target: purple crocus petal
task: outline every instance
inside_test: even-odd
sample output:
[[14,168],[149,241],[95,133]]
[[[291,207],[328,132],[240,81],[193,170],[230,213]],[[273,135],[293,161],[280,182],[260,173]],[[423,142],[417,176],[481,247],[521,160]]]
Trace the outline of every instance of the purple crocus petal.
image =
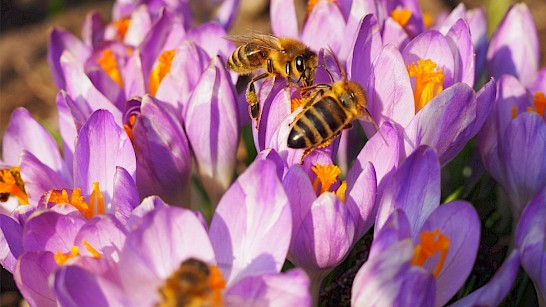
[[[473,123],[477,115],[477,102],[475,93],[469,86],[463,83],[458,83],[443,91],[435,97],[418,113],[407,127],[405,131],[407,136],[404,139],[405,154],[411,153],[416,148],[421,145],[428,145],[436,150],[442,166],[451,161],[474,135]],[[484,118],[488,115],[484,114]]]
[[532,93],[541,92],[546,94],[546,67],[542,69],[538,73],[537,77],[533,83],[528,88],[531,92]]
[[124,227],[115,219],[111,216],[104,215],[95,217],[82,226],[74,240],[75,245],[79,245],[80,254],[83,256],[87,256],[91,257],[92,255],[86,248],[83,242],[86,242],[107,259],[111,259],[115,261],[119,261],[119,254],[125,242],[126,235],[122,228]]
[[395,209],[389,216],[383,227],[379,229],[377,235],[373,241],[368,259],[371,259],[381,254],[392,246],[405,239],[411,238],[412,234],[409,222],[404,212],[400,209]]
[[534,283],[537,291],[537,295],[541,296],[542,301],[546,301],[546,273],[544,269],[546,266],[546,248],[545,250],[546,234],[544,230],[546,227],[546,186],[542,190],[537,193],[524,210],[516,230],[516,245],[521,252],[521,264]]
[[17,259],[24,251],[22,241],[22,226],[14,220],[6,215],[0,214],[0,264],[7,270],[12,273],[13,273],[16,265]]
[[382,253],[368,260],[360,269],[356,275],[352,287],[351,306],[403,306],[407,303],[419,306],[432,306],[435,298],[435,281],[432,275],[421,268],[408,265],[413,255],[413,247],[410,240],[404,240],[394,244]]
[[135,154],[131,143],[126,133],[115,123],[112,114],[104,110],[99,110],[94,112],[86,123],[81,129],[78,138],[75,149],[74,172],[74,186],[81,188],[83,195],[91,195],[94,183],[98,182],[103,193],[105,204],[110,203],[113,195],[114,177],[118,166],[122,167],[134,176],[136,167]]
[[505,261],[488,283],[449,306],[452,307],[477,306],[499,306],[503,300],[510,291],[518,274],[520,265],[520,254],[518,250],[513,250]]
[[86,221],[81,215],[75,214],[64,215],[53,211],[42,211],[33,215],[27,221],[23,230],[23,238],[22,242],[25,251],[37,251],[46,250],[54,253],[59,252],[68,252],[74,245],[74,240],[80,228],[84,225]]
[[[260,150],[272,147],[271,144],[276,131],[283,125],[283,121],[291,114],[290,110],[291,92],[285,89],[285,86],[280,82],[275,82],[269,93],[271,93],[263,101],[260,113],[259,126],[260,129],[253,129],[254,141],[260,146]],[[259,92],[261,97],[266,94],[268,89],[266,81]]]
[[162,80],[155,96],[156,98],[169,104],[173,109],[181,120],[186,112],[188,100],[193,90],[196,86],[203,72],[207,67],[210,62],[210,58],[203,49],[191,42],[184,42],[180,47],[176,49],[176,53],[171,65],[171,70]]
[[139,5],[131,14],[130,19],[130,23],[126,33],[122,41],[128,45],[137,46],[141,44],[152,27],[152,18],[150,15],[149,8],[145,5]]
[[406,26],[405,27],[406,30],[411,37],[414,37],[425,30],[420,7],[418,1],[414,0],[400,0],[396,1],[388,0],[381,0],[379,5],[381,5],[383,10],[382,13],[385,15],[391,15],[394,10],[400,7],[411,11],[411,17]]
[[484,85],[476,95],[477,104],[476,111],[476,118],[473,125],[473,130],[472,134],[477,134],[482,128],[484,124],[491,114],[495,104],[497,89],[495,80],[491,79],[489,82]]
[[377,190],[377,181],[374,166],[369,162],[361,167],[364,169],[356,176],[347,176],[346,204],[352,215],[355,222],[355,240],[357,240],[369,230],[373,224],[376,216],[377,208],[375,205]]
[[57,263],[55,262],[53,253],[41,251],[42,252],[29,252],[22,254],[17,263],[14,274],[14,278],[18,288],[21,292],[28,303],[32,306],[57,306],[56,298],[52,289],[48,286],[50,276],[58,267]]
[[290,249],[290,261],[309,272],[326,272],[332,269],[344,260],[350,250],[355,238],[355,230],[356,226],[346,205],[342,203],[336,195],[328,192],[322,194],[315,200],[308,213],[303,219],[301,226],[294,234],[294,244]]
[[[273,162],[266,160],[257,160],[245,171],[222,197],[212,220],[209,232],[210,239],[216,255],[216,260],[226,280],[229,285],[247,276],[263,273],[279,272],[285,260],[291,237],[291,220],[289,202],[277,174],[276,166]],[[245,238],[245,240],[239,240],[235,238]],[[255,185],[259,181],[261,185]],[[270,242],[275,242],[274,246]]]
[[392,45],[401,50],[403,50],[406,46],[409,43],[410,39],[407,33],[401,25],[390,17],[385,20],[381,35],[383,39],[383,45]]
[[[419,229],[433,210],[438,207],[440,200],[440,165],[436,153],[429,147],[425,146],[421,146],[401,164],[397,170],[392,173],[380,194],[379,205],[375,226],[378,230],[382,228],[391,212],[398,208],[402,209],[406,214],[411,225],[411,229],[415,232]],[[407,178],[413,178],[409,182]]]
[[[93,110],[104,109],[108,110],[113,114],[116,121],[119,125],[122,125],[122,115],[120,110],[116,108],[114,104],[105,97],[93,84],[80,65],[76,63],[72,55],[65,53],[61,57],[61,66],[67,80],[66,89],[67,92],[73,100],[78,111],[88,118]],[[73,107],[69,105],[73,114],[77,112]]]
[[472,87],[474,86],[475,68],[475,55],[470,30],[464,19],[459,19],[447,33],[446,38],[453,54],[454,58],[454,82],[462,82],[467,84]]
[[258,153],[255,159],[256,160],[268,160],[274,162],[276,166],[278,179],[279,178],[280,179],[284,178],[284,175],[289,167],[286,164],[277,152],[273,149],[267,149]]
[[129,306],[129,302],[126,301],[121,290],[117,284],[109,280],[78,266],[71,265],[61,267],[55,274],[53,287],[58,301],[61,306]]
[[85,18],[84,22],[82,26],[82,39],[86,46],[94,48],[98,47],[100,43],[104,41],[104,33],[106,26],[101,14],[97,12],[92,12],[87,14]]
[[159,208],[169,207],[169,205],[165,203],[162,199],[156,196],[151,196],[144,199],[131,213],[127,222],[127,229],[131,230],[137,228],[142,221],[142,219],[146,214]]
[[140,201],[136,184],[132,176],[122,167],[116,167],[116,171],[114,177],[113,195],[111,205],[112,205],[114,214],[117,219],[124,224],[126,224],[133,209],[139,205]]
[[227,35],[226,31],[218,23],[206,23],[198,27],[193,28],[188,32],[184,38],[186,40],[194,43],[205,50],[210,58],[214,58],[219,54],[223,59],[227,59],[235,49],[235,47],[233,43],[225,39]]
[[455,78],[454,80],[455,67],[453,55],[449,44],[446,38],[438,31],[431,30],[422,33],[416,37],[404,48],[403,55],[406,66],[416,62],[421,59],[425,60],[429,59],[438,65],[437,69],[443,69],[444,80],[443,87],[446,88],[454,84]]
[[323,1],[319,1],[314,7],[307,19],[305,25],[303,26],[301,38],[311,49],[316,50],[323,48],[331,47],[334,52],[338,52],[341,45],[341,40],[344,36],[345,23],[345,19],[338,6],[334,3]]
[[463,2],[458,5],[452,10],[446,18],[441,21],[441,25],[437,28],[438,31],[444,35],[447,35],[448,33],[455,24],[460,20],[465,18],[466,8]]
[[505,171],[506,177],[506,189],[510,198],[514,216],[516,220],[526,204],[536,193],[546,185],[546,124],[543,118],[538,114],[534,112],[527,112],[517,116],[509,125],[506,130],[499,147],[499,156]]
[[4,135],[3,144],[3,155],[4,163],[10,165],[19,165],[20,156],[23,150],[26,150],[35,156],[54,171],[68,178],[69,178],[66,166],[63,161],[58,149],[56,142],[43,126],[39,124],[25,108],[17,108],[12,112],[9,124]]
[[137,49],[133,53],[127,60],[126,66],[124,68],[123,72],[125,76],[131,76],[131,78],[126,78],[124,85],[126,97],[141,96],[146,95],[149,79],[149,75],[146,71],[148,79],[145,79],[144,73],[142,67],[142,54],[145,53]]
[[[489,71],[493,77],[498,78],[504,74],[510,74],[521,80],[522,84],[529,85],[535,80],[539,65],[539,45],[537,31],[530,11],[525,3],[519,3],[512,6],[495,32],[492,36],[487,54],[487,66]],[[526,42],[523,44],[513,44],[517,41]]]
[[239,137],[237,108],[235,92],[229,76],[220,57],[214,57],[199,81],[188,103],[188,108],[185,120],[185,130],[197,163],[199,174],[212,202],[216,204],[220,197],[230,184],[236,160],[236,154]]
[[383,44],[376,18],[374,15],[368,15],[361,19],[357,27],[358,32],[353,44],[349,45],[352,52],[348,55],[347,66],[348,78],[364,86],[368,84],[368,80],[371,72],[373,60],[375,59],[381,50]]
[[68,184],[60,175],[44,164],[32,154],[24,150],[21,156],[20,173],[25,185],[25,191],[29,197],[29,201],[31,204],[35,204],[43,194],[51,190],[71,187],[71,179]]
[[191,154],[189,144],[180,122],[174,118],[173,114],[165,112],[159,102],[147,94],[142,100],[141,113],[137,118],[133,130],[133,143],[135,147],[135,153],[138,157],[137,162],[137,185],[140,199],[151,195],[157,195],[170,204],[189,207],[189,195],[191,168]]
[[247,277],[241,280],[228,289],[223,296],[223,300],[226,306],[310,306],[311,302],[311,297],[309,293],[309,289],[310,283],[309,278],[303,270],[299,269],[294,269],[285,273],[277,274],[273,273]]
[[471,34],[472,43],[474,47],[475,53],[475,79],[479,78],[485,66],[486,60],[486,55],[488,46],[487,25],[486,13],[483,7],[479,7],[468,11],[467,10],[465,20],[467,21]]
[[[477,254],[480,238],[480,221],[477,213],[472,205],[464,201],[454,201],[447,204],[442,205],[432,212],[423,226],[421,231],[427,230],[432,232],[438,230],[449,238],[449,249],[442,268],[439,274],[436,278],[436,301],[435,306],[444,306],[449,300],[465,282],[473,267]],[[423,266],[431,272],[435,269],[436,264],[429,261]],[[414,233],[414,240],[418,233]]]
[[112,18],[113,20],[117,20],[130,15],[132,11],[134,11],[137,6],[139,5],[139,1],[131,0],[118,0],[120,1],[115,1],[115,2],[112,9]]
[[[393,125],[389,122],[385,122],[380,129],[381,134],[377,133],[372,136],[368,141],[357,157],[347,176],[347,178],[354,176],[361,172],[364,166],[367,162],[371,162],[373,165],[376,173],[377,185],[381,183],[382,179],[398,166],[399,158],[399,144],[398,135]],[[384,141],[381,136],[382,134],[385,139]]]
[[278,37],[289,37],[296,38],[299,36],[298,29],[298,25],[297,21],[295,8],[293,0],[271,0],[270,5],[270,15],[272,32]]
[[239,0],[224,0],[216,12],[216,16],[215,20],[226,30],[230,29],[236,17],[239,6]]
[[397,48],[391,45],[387,45],[383,49],[374,62],[368,85],[368,110],[373,118],[380,127],[387,120],[397,123],[403,127],[407,126],[415,114],[415,110],[413,92],[407,70],[402,57]]
[[71,77],[66,75],[62,68],[61,59],[63,53],[67,52],[71,54],[75,65],[82,67],[85,60],[89,57],[91,50],[87,47],[77,38],[71,34],[60,29],[55,28],[51,31],[50,36],[48,50],[48,61],[52,71],[53,77],[58,88],[65,89],[67,80]]
[[[56,101],[58,118],[59,132],[61,136],[62,142],[63,153],[63,157],[67,167],[69,175],[73,173],[72,167],[73,165],[73,158],[75,147],[75,142],[77,134],[76,126],[70,110],[69,105],[67,101],[71,99],[65,91],[61,90],[57,95]],[[75,104],[72,101],[71,104]]]
[[173,207],[166,207],[157,209],[144,216],[138,228],[129,233],[126,239],[124,247],[121,253],[118,265],[120,278],[124,288],[131,290],[130,298],[133,304],[144,306],[154,305],[160,300],[158,288],[163,284],[165,279],[178,269],[181,263],[188,258],[195,258],[214,265],[214,253],[206,232],[201,223],[191,211]]
[[[345,29],[346,37],[356,37],[359,30],[362,19],[366,16],[371,14],[377,16],[377,7],[373,1],[365,0],[356,0],[352,2],[349,14],[347,18],[347,24]],[[344,51],[349,52],[350,47],[352,47],[353,43],[352,41],[348,41],[343,43],[342,51],[341,49],[340,54],[345,55]],[[346,56],[341,57],[346,59]]]

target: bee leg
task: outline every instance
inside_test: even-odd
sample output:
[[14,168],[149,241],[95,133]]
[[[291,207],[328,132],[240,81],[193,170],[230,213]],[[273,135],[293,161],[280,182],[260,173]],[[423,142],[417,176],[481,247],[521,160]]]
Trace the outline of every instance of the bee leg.
[[258,127],[259,122],[260,108],[257,94],[255,88],[254,84],[255,82],[265,78],[270,74],[265,73],[263,74],[258,76],[252,79],[250,82],[246,92],[246,99],[249,105],[248,110],[249,108],[249,114],[251,118],[256,120],[256,127]]
[[311,148],[307,148],[303,153],[301,159],[301,165],[305,164],[304,163],[304,158],[308,155],[316,148],[312,147],[309,147]]

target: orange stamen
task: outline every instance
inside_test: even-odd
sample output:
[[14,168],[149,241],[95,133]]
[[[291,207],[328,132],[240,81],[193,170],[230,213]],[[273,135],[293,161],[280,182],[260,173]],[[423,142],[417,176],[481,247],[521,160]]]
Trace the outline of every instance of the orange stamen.
[[24,187],[24,183],[21,178],[20,173],[19,167],[14,167],[10,169],[4,169],[0,170],[0,194],[8,195],[12,195],[17,198],[21,205],[28,205],[28,196],[25,191]]
[[71,205],[81,212],[85,217],[89,219],[97,215],[105,213],[105,208],[103,195],[99,189],[99,183],[95,181],[93,191],[89,199],[89,204],[86,202],[84,197],[80,188],[75,188],[69,198],[68,192],[64,189],[60,191],[55,190],[51,192],[48,202],[59,204],[67,204]]
[[[309,15],[312,11],[317,3],[322,0],[309,0],[308,2],[307,11],[307,15]],[[329,3],[334,3],[337,1],[333,0],[323,0],[326,1]]]
[[63,253],[59,251],[54,255],[54,259],[57,264],[59,265],[63,265],[70,259],[80,255],[79,253],[79,249],[77,246],[73,246],[71,249],[71,251],[67,253]]
[[115,55],[111,49],[106,49],[101,52],[101,56],[96,62],[107,75],[113,80],[123,89],[123,82],[121,74],[118,67]]
[[344,180],[335,193],[338,198],[343,202],[345,202],[345,195],[347,187],[347,184],[345,180]]
[[212,300],[214,306],[223,306],[223,301],[222,292],[226,286],[226,282],[218,266],[210,266],[210,273],[208,282],[213,294]]
[[101,254],[85,240],[83,240],[83,244],[86,249],[91,253],[93,258],[98,258],[96,259],[102,258]]
[[415,246],[414,251],[414,256],[411,262],[412,265],[419,266],[423,266],[427,260],[433,256],[437,253],[440,253],[440,257],[433,271],[433,275],[436,277],[438,276],[442,269],[448,252],[450,243],[449,238],[442,233],[437,229],[432,232],[430,231],[425,231],[421,232],[419,236],[421,243]]
[[511,110],[512,119],[515,119],[517,115],[517,107],[515,106],[513,106]]
[[130,17],[124,17],[111,23],[117,28],[117,35],[118,39],[123,40],[127,32],[130,25],[131,21]]
[[159,85],[165,76],[170,72],[172,61],[175,55],[175,50],[167,50],[162,53],[158,59],[158,63],[152,72],[149,78],[149,90],[151,95],[155,96],[159,87]]
[[303,102],[303,99],[299,98],[295,98],[291,99],[291,112],[293,112],[301,106]]
[[444,79],[443,70],[439,69],[435,72],[437,65],[436,63],[429,59],[424,60],[420,59],[417,64],[413,63],[407,67],[408,73],[410,77],[416,77],[414,94],[415,110],[416,114],[420,110],[437,95],[443,90],[443,83]]
[[87,212],[86,217],[90,219],[94,216],[99,215],[101,215],[105,213],[104,197],[99,188],[99,184],[98,182],[94,182],[93,184],[94,188],[89,200],[89,204],[90,210]]
[[392,12],[391,16],[395,22],[396,21],[401,27],[405,27],[409,21],[412,15],[412,12],[408,9],[397,8]]
[[130,140],[133,141],[133,139],[132,130],[136,121],[137,116],[134,114],[129,117],[128,123],[124,124],[124,129],[126,132]]
[[434,24],[435,20],[434,16],[430,13],[428,12],[424,12],[423,15],[423,22],[426,29],[430,29]]
[[[338,177],[341,173],[341,169],[337,166],[332,164],[328,165],[315,164],[312,168],[312,170],[317,176],[313,183],[313,187],[317,194],[318,195],[329,191],[330,187],[338,180]],[[345,194],[347,187],[346,181],[343,181],[336,191],[334,191],[336,196],[343,202],[345,201]]]
[[534,96],[534,106],[535,106],[533,111],[537,113],[543,117],[545,117],[546,103],[546,97],[544,93],[545,92],[536,92]]

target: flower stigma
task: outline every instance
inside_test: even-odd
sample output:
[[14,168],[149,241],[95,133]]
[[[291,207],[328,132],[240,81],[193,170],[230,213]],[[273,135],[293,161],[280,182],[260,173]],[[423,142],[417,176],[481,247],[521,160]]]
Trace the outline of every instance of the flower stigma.
[[[330,187],[338,180],[338,177],[341,173],[341,169],[337,166],[332,164],[328,165],[315,164],[312,168],[312,170],[317,176],[313,183],[313,187],[317,194],[318,195],[329,191]],[[345,201],[345,194],[347,187],[346,181],[344,180],[335,192],[336,196],[343,202]],[[320,184],[320,189],[318,188]]]
[[56,204],[68,204],[73,206],[79,211],[88,219],[90,219],[95,216],[105,213],[104,203],[104,199],[102,194],[99,188],[99,184],[100,183],[96,182],[92,184],[94,185],[93,191],[89,198],[89,204],[85,201],[85,197],[83,196],[80,188],[76,188],[71,192],[70,198],[66,189],[60,190],[53,190],[50,195],[48,202]]
[[159,87],[159,85],[163,79],[170,71],[172,62],[174,58],[176,51],[174,50],[167,50],[162,53],[159,57],[158,62],[156,66],[150,75],[149,80],[149,89],[151,96],[155,96]]
[[412,14],[411,10],[398,7],[396,9],[392,11],[391,18],[395,21],[403,28],[406,26],[410,19],[412,15]]
[[441,254],[440,255],[439,259],[433,271],[433,275],[436,277],[438,276],[442,269],[448,252],[450,243],[449,238],[436,228],[434,231],[424,231],[419,234],[420,243],[415,246],[414,251],[414,255],[410,265],[419,266],[423,266],[428,259],[432,257],[437,253]]
[[218,307],[223,306],[222,290],[226,287],[226,283],[221,272],[217,266],[209,266],[205,263],[194,258],[191,258],[181,263],[180,267],[167,278],[164,284],[159,290],[163,301],[156,305],[164,307],[173,306],[189,306],[193,307],[204,306]]
[[0,202],[6,202],[11,195],[17,198],[20,204],[24,205],[28,205],[28,196],[25,191],[24,183],[21,177],[19,167],[14,167],[10,169],[4,169],[0,170]]
[[407,67],[408,73],[410,77],[415,77],[415,87],[414,92],[415,112],[417,113],[437,95],[443,90],[444,75],[442,68],[435,71],[437,64],[429,59],[424,60],[420,59],[417,64],[413,63]]
[[[528,106],[527,109],[528,112],[533,112],[537,113],[544,118],[545,117],[546,103],[546,97],[544,93],[545,92],[536,92],[534,96],[533,103],[534,107],[532,106]],[[511,110],[511,114],[513,120],[514,119],[516,118],[518,114],[518,108],[514,105]]]
[[[69,260],[82,255],[80,255],[78,246],[72,246],[72,247],[70,251],[71,252],[63,253],[59,251],[55,253],[54,258],[55,262],[59,265],[63,265]],[[91,257],[94,258],[98,259],[102,257],[100,253],[94,248],[85,240],[83,240],[83,244],[86,249],[91,253]]]
[[106,49],[101,52],[101,57],[95,61],[106,74],[122,88],[124,87],[122,77],[117,64],[116,58],[113,51],[110,49]]

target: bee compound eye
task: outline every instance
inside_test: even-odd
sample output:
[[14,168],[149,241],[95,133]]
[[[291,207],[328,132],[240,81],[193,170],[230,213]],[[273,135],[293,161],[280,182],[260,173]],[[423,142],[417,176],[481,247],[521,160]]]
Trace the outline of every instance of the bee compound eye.
[[303,72],[305,69],[304,60],[302,55],[300,55],[296,57],[296,68],[299,72]]

